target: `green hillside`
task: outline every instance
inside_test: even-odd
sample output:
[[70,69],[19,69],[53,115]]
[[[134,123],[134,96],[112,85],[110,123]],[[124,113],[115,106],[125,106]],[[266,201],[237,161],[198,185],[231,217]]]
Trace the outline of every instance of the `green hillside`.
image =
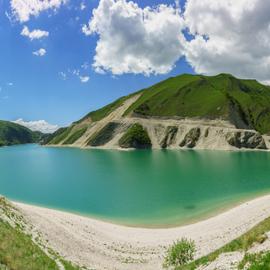
[[[222,74],[214,76],[191,75],[185,74],[176,77],[170,78],[157,84],[133,94],[142,93],[141,97],[129,107],[124,116],[134,113],[141,116],[168,117],[181,117],[215,119],[219,118],[228,120],[239,128],[252,128],[262,133],[266,133],[270,131],[270,87],[261,84],[255,80],[244,80],[238,79],[228,74]],[[89,113],[84,119],[90,116],[93,121],[97,121],[106,116],[124,102],[128,98],[132,95],[118,99],[113,103],[106,106],[96,111]]]
[[196,118],[215,119],[219,118],[228,120],[238,128],[252,128],[262,133],[266,133],[270,131],[270,87],[265,86],[254,80],[241,80],[227,74],[222,74],[211,77],[195,75],[183,75],[169,79],[161,83],[143,91],[142,96],[124,113],[126,115],[132,112],[142,116],[167,117],[183,117]]
[[20,144],[33,143],[38,142],[42,140],[44,135],[42,133],[38,132],[34,132],[27,128],[17,124],[11,122],[5,121],[1,121],[0,119],[0,146],[6,146]]
[[262,134],[266,134],[270,133],[270,87],[261,84],[255,80],[244,80],[236,78],[229,74],[221,74],[214,76],[209,76],[184,74],[163,81],[150,87],[121,98],[106,106],[98,110],[91,112],[80,120],[74,123],[68,128],[59,130],[46,141],[52,144],[57,144],[70,136],[77,137],[72,133],[78,132],[78,128],[86,128],[92,122],[100,121],[122,105],[129,98],[137,94],[141,94],[139,98],[124,112],[123,117],[130,117],[134,116],[139,117],[172,118],[220,119],[229,121],[237,128],[252,129],[256,130]]

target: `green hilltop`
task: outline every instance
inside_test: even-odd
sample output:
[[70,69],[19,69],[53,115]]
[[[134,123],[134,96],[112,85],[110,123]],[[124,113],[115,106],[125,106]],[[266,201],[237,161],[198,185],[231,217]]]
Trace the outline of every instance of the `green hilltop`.
[[44,135],[40,132],[34,132],[27,128],[17,124],[11,122],[5,121],[0,120],[0,146],[7,146],[20,144],[33,143],[40,142],[43,138]]
[[125,100],[138,93],[141,93],[140,98],[129,107],[124,114],[124,116],[132,114],[145,117],[168,117],[166,118],[180,117],[214,119],[221,119],[228,120],[239,128],[251,128],[263,133],[268,133],[270,130],[270,87],[263,85],[255,80],[246,80],[238,79],[229,74],[222,74],[215,76],[208,76],[183,74],[179,76],[170,78],[157,84],[128,96],[123,97],[112,103],[96,111],[90,113],[82,119],[89,117],[94,121],[100,120],[122,104]]

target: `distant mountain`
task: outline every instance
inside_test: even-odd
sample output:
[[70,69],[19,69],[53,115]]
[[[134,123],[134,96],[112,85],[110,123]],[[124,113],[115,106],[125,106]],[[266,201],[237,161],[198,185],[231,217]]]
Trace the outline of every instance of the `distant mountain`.
[[[257,148],[266,149],[268,143],[262,135],[270,134],[270,87],[261,84],[255,80],[240,80],[229,74],[222,74],[214,76],[191,75],[186,74],[170,78],[155,85],[119,99],[112,103],[96,111],[90,113],[67,128],[60,129],[49,138],[47,143],[57,145],[70,145],[84,147],[90,146],[97,147],[114,148],[118,147],[125,148],[178,148],[185,147],[229,149],[234,148]],[[129,135],[129,144],[121,137],[126,136]],[[133,135],[140,133],[142,141]],[[138,130],[144,131],[142,135]]]
[[32,143],[36,143],[40,142],[44,139],[44,135],[40,132],[34,132],[27,128],[17,124],[11,122],[5,121],[1,121],[0,119],[0,146],[7,146],[21,144]]

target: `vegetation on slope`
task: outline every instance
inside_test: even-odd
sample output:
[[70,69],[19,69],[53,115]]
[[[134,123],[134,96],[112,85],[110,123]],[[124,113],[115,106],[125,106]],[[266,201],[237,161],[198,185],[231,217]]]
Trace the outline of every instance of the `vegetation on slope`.
[[221,74],[213,77],[194,75],[183,75],[169,79],[144,91],[142,95],[126,112],[126,115],[132,111],[138,115],[160,117],[193,117],[200,118],[215,119],[219,118],[229,120],[239,128],[253,128],[262,133],[270,132],[270,87],[261,84],[253,80],[241,80],[227,74]]
[[123,148],[136,148],[138,149],[151,148],[151,145],[152,147],[151,141],[147,132],[140,124],[136,123],[137,124],[132,125],[127,131],[120,139],[119,142],[119,146]]
[[68,137],[71,131],[72,127],[71,125],[71,127],[61,128],[59,129],[49,136],[47,138],[44,142],[44,144],[47,144],[54,145],[58,144]]
[[17,124],[11,122],[5,121],[1,121],[0,119],[0,146],[7,146],[19,144],[34,143],[38,142],[43,139],[43,134],[39,132],[34,132],[27,128]]
[[63,143],[64,145],[76,143],[75,142],[86,132],[87,128],[88,127],[84,127],[82,128],[81,128],[77,130],[74,131]]
[[115,131],[119,126],[119,124],[114,122],[111,122],[106,125],[99,131],[96,133],[89,139],[88,144],[88,145],[93,146],[101,146],[105,144],[110,141],[113,137]]
[[[249,231],[221,248],[187,265],[177,268],[177,270],[193,270],[197,269],[200,265],[204,265],[215,260],[220,254],[228,252],[241,251],[245,252],[255,243],[260,243],[264,242],[267,238],[265,234],[270,231],[270,217],[269,217],[257,225]],[[263,268],[264,264],[270,261],[270,251],[264,254],[252,255],[246,255],[243,261],[239,264],[239,269],[243,269],[242,266],[244,267],[248,262],[251,265],[246,269],[253,270],[265,270],[270,268]]]
[[[93,122],[101,120],[118,108],[129,98],[139,93],[142,95],[124,112],[123,116],[130,116],[165,118],[188,118],[211,119],[221,119],[229,121],[238,128],[252,129],[256,130],[262,134],[270,133],[270,87],[261,84],[255,80],[244,80],[238,79],[228,74],[222,74],[215,76],[208,76],[184,74],[163,81],[148,88],[139,91],[128,96],[122,97],[110,104],[98,110],[91,112],[77,122],[73,122],[73,127],[85,121]],[[69,136],[68,130],[60,134],[56,134],[50,138],[55,145]]]
[[50,259],[40,248],[33,243],[30,237],[24,234],[18,229],[12,227],[7,222],[0,221],[0,263],[5,266],[9,269],[17,269],[19,270],[23,269],[25,270],[44,269],[59,270],[54,260]]
[[59,270],[59,266],[56,262],[57,259],[64,267],[62,269],[69,270],[78,270],[80,269],[69,262],[56,255],[53,251],[50,250],[50,256],[45,253],[41,246],[32,240],[32,236],[24,231],[23,217],[17,215],[13,206],[6,201],[3,197],[0,197],[0,269],[21,270]]
[[101,120],[107,116],[112,112],[121,106],[125,101],[131,97],[137,93],[135,93],[130,95],[122,97],[100,109],[91,112],[78,121],[73,124],[77,124],[80,123],[87,119],[91,119],[91,121],[95,122]]

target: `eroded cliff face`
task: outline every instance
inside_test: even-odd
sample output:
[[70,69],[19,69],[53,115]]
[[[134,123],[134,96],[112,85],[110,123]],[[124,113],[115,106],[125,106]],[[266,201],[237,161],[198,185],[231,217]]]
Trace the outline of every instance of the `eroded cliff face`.
[[128,99],[125,103],[102,120],[94,122],[88,119],[72,126],[65,130],[63,134],[58,137],[57,146],[67,146],[87,148],[120,149],[136,148],[141,149],[145,148],[160,149],[200,149],[223,150],[254,149],[266,150],[270,148],[270,136],[263,136],[254,130],[246,129],[237,129],[233,124],[228,121],[221,120],[189,119],[147,118],[143,118],[133,114],[123,116],[126,109],[134,102],[138,99],[139,95]]
[[[263,136],[257,132],[252,130],[242,130],[224,125],[218,126],[214,123],[205,123],[202,121],[188,121],[166,120],[150,119],[128,118],[123,118],[106,123],[104,126],[97,127],[98,124],[91,124],[85,134],[74,143],[69,145],[60,143],[60,145],[74,146],[78,147],[89,148],[93,147],[109,149],[127,149],[130,144],[130,148],[150,148],[150,144],[153,149],[210,149],[223,150],[246,149],[256,149],[265,150],[269,148],[269,136]],[[148,135],[150,143],[144,145],[134,143],[137,139],[131,140],[129,144],[125,144],[121,143],[121,139],[126,136],[129,129],[135,124],[141,126],[145,132],[141,135],[138,130],[137,137]]]

